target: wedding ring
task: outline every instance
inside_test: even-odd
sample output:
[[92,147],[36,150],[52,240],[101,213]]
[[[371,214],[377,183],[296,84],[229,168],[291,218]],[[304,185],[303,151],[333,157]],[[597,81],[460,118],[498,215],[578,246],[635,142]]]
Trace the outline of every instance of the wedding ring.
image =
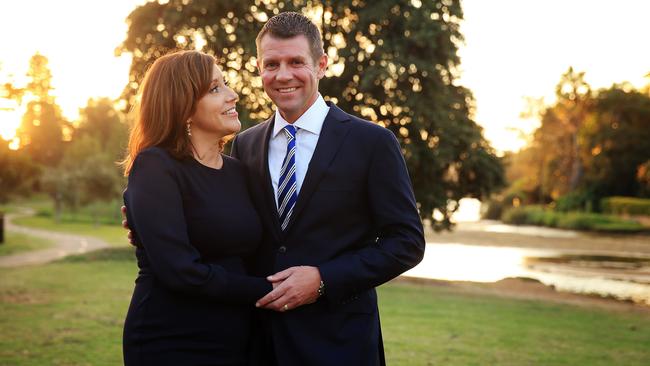
[[283,310],[285,311],[289,310],[289,308],[288,304],[286,304],[283,306]]

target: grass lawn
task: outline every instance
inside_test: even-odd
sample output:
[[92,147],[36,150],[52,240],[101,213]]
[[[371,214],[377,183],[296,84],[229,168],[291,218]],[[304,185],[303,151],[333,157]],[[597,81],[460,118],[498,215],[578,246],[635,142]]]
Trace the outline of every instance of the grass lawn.
[[127,237],[127,231],[120,226],[114,225],[101,225],[94,226],[93,224],[68,222],[56,223],[52,218],[48,217],[33,216],[31,217],[22,217],[13,220],[14,224],[24,226],[41,229],[67,233],[91,236],[101,239],[114,246],[124,246],[128,244]]
[[44,249],[50,246],[52,244],[47,240],[38,238],[18,233],[8,232],[5,231],[5,239],[4,243],[0,244],[0,256],[15,254],[22,252],[40,249]]
[[649,365],[650,356],[650,315],[617,313],[572,306],[467,294],[450,288],[400,283],[380,287],[380,307],[388,365],[605,365]]
[[[609,312],[575,307],[460,293],[451,288],[399,283],[394,283],[380,287],[380,306],[388,365],[647,365],[650,356],[650,316]],[[110,248],[48,265],[0,270],[0,365],[121,365],[121,332],[136,273],[132,248]]]

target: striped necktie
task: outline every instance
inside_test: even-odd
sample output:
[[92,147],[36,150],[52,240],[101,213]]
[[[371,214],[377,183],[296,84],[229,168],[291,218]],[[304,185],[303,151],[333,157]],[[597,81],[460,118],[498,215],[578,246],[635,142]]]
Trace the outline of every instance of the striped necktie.
[[296,162],[295,158],[296,148],[296,127],[292,125],[287,125],[283,129],[287,137],[287,150],[280,172],[280,176],[278,184],[278,209],[282,231],[285,230],[290,220],[290,217],[297,200]]

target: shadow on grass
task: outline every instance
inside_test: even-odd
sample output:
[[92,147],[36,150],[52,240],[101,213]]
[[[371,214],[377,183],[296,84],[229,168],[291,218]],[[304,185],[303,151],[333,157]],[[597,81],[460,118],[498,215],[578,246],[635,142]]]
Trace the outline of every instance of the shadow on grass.
[[121,247],[119,248],[106,248],[82,254],[68,256],[56,261],[55,263],[69,263],[90,262],[113,261],[135,261],[134,251],[135,249],[131,247]]

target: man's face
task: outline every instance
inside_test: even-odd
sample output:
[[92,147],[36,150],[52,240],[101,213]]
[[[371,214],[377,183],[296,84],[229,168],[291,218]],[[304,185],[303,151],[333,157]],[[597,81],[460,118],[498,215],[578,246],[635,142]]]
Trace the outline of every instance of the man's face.
[[323,55],[317,60],[312,59],[308,39],[302,35],[286,39],[276,38],[268,34],[261,39],[260,44],[258,66],[262,79],[264,90],[275,104],[283,117],[290,123],[295,122],[314,102],[318,96],[318,82],[324,75],[327,64],[327,56]]

